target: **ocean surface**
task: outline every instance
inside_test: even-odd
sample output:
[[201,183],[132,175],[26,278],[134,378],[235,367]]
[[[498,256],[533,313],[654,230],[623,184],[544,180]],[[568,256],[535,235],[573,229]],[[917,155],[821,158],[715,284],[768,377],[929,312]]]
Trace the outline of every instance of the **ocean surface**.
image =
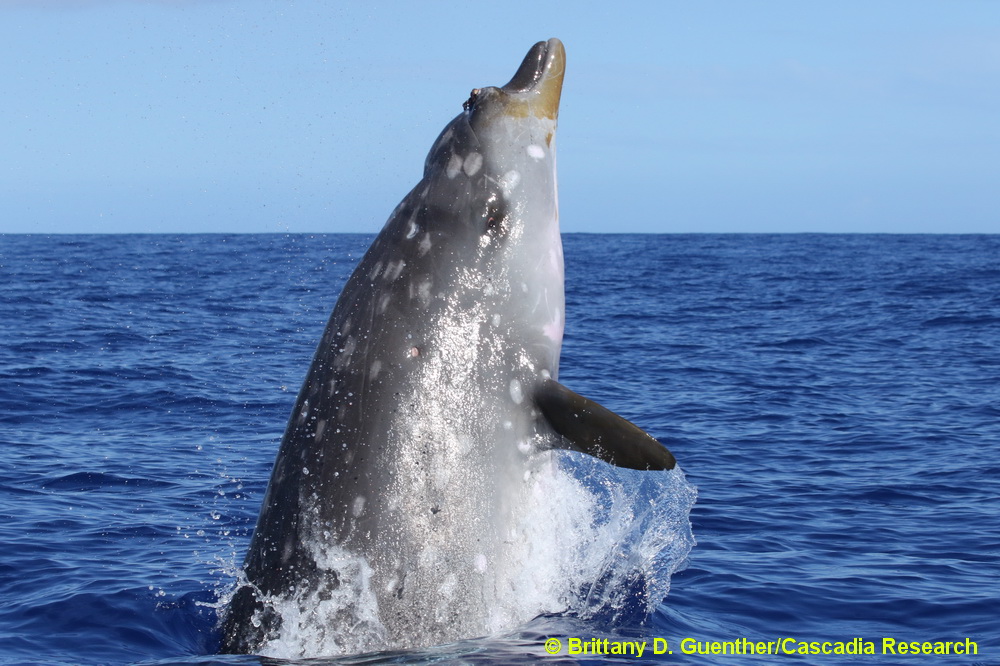
[[[642,426],[671,448],[698,496],[692,510],[680,503],[668,519],[690,524],[696,541],[682,571],[664,577],[670,591],[649,618],[587,619],[553,612],[501,635],[408,652],[383,652],[308,663],[790,663],[1000,663],[1000,236],[780,235],[566,235],[567,327],[559,379]],[[0,236],[0,664],[247,664],[288,662],[245,656],[215,657],[217,609],[235,581],[293,401],[342,284],[372,239],[361,235]],[[742,638],[792,647],[872,643],[876,655],[696,654]],[[978,656],[882,655],[884,638],[905,642],[976,642]],[[566,654],[571,638],[648,642],[644,657]],[[550,637],[563,642],[559,655],[549,656],[543,646]],[[658,637],[673,653],[651,656]]]

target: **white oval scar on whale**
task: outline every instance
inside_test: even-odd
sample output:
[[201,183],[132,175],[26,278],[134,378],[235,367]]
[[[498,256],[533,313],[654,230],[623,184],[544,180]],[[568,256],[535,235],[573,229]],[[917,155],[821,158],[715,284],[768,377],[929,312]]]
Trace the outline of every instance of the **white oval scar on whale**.
[[535,159],[543,159],[545,156],[545,151],[540,145],[532,144],[526,147],[526,151],[529,156]]
[[519,172],[515,170],[510,170],[502,176],[499,183],[505,195],[509,196],[516,186],[519,184],[521,177]]
[[423,256],[431,249],[432,245],[430,234],[431,233],[427,232],[423,236],[417,247],[419,256]]
[[453,179],[462,170],[464,163],[463,158],[456,154],[453,154],[450,159],[446,168],[446,174],[449,179]]
[[353,501],[351,511],[352,511],[352,515],[356,518],[361,516],[364,510],[365,502],[366,502],[365,497],[361,496],[357,496]]
[[509,388],[511,397],[515,404],[520,404],[523,400],[523,392],[521,384],[517,378],[511,380]]
[[463,169],[468,176],[473,176],[479,172],[483,163],[483,159],[482,155],[476,152],[471,152],[465,159],[463,165]]
[[388,281],[394,281],[401,275],[406,264],[405,259],[400,259],[395,262],[391,262],[387,265],[382,277]]

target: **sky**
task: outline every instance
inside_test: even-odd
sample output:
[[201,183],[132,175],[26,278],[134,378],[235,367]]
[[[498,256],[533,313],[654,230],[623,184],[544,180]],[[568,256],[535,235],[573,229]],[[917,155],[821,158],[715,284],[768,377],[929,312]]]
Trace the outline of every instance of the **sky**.
[[840,0],[833,2],[718,0],[577,3],[534,1],[345,3],[318,0],[0,0],[0,233],[377,232],[402,196],[419,180],[427,149],[473,88],[507,83],[532,43],[557,36],[567,47],[567,66],[558,131],[560,211],[563,232],[807,232],[1000,233],[1000,1]]

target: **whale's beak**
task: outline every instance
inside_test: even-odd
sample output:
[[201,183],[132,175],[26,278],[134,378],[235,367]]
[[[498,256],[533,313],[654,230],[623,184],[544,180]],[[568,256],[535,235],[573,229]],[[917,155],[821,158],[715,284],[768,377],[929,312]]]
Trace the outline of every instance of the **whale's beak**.
[[[473,90],[470,97],[463,106],[468,113],[473,129],[477,131],[501,119],[514,120],[533,118],[553,122],[557,120],[565,67],[565,50],[560,40],[554,38],[537,44],[531,48],[512,79],[503,87],[487,87]],[[552,127],[546,140],[550,142],[553,134]]]
[[501,90],[506,93],[527,104],[528,109],[533,116],[557,119],[565,69],[566,56],[564,46],[558,38],[552,38],[547,41],[539,42],[531,48],[514,76]]

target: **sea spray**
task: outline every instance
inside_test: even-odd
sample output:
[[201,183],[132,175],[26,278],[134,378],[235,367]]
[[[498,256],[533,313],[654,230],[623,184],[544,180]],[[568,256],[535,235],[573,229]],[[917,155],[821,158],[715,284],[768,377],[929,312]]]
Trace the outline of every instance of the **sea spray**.
[[[668,593],[671,575],[683,566],[694,541],[688,516],[697,494],[680,470],[652,473],[615,468],[585,456],[561,452],[535,455],[507,513],[509,521],[497,552],[479,558],[480,586],[439,592],[477,597],[483,605],[481,617],[470,624],[470,637],[505,634],[543,614],[569,614],[614,625],[635,621],[652,612]],[[388,648],[374,593],[370,588],[371,566],[362,558],[340,549],[312,548],[316,563],[339,583],[284,599],[266,599],[267,609],[257,620],[268,623],[267,612],[280,615],[280,622],[262,651],[264,655],[282,658],[301,658],[378,651]]]

